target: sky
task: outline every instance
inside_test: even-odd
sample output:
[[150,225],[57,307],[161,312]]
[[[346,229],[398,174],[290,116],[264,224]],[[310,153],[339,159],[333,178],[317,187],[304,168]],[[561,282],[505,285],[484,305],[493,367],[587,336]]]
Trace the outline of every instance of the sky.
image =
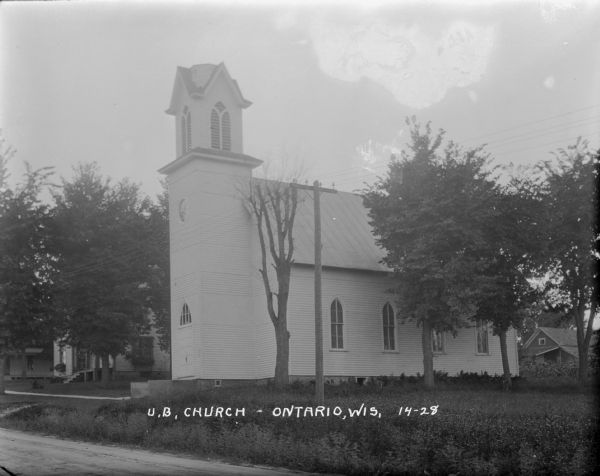
[[550,152],[573,143],[578,136],[588,139],[593,150],[600,147],[600,1],[429,1],[296,3],[179,1],[145,2],[3,2],[0,6],[0,127],[3,139],[18,150],[10,168],[14,181],[22,174],[24,160],[36,167],[55,166],[56,177],[70,177],[76,163],[97,161],[103,173],[117,180],[127,177],[140,184],[144,192],[153,196],[161,190],[159,168],[175,159],[175,118],[164,113],[169,103],[177,66],[223,62],[252,106],[244,111],[244,152],[269,163],[269,171],[303,168],[303,178],[342,190],[355,191],[384,173],[391,154],[400,152],[409,140],[404,118],[414,115],[465,147],[485,146],[496,165],[528,166],[551,158]]

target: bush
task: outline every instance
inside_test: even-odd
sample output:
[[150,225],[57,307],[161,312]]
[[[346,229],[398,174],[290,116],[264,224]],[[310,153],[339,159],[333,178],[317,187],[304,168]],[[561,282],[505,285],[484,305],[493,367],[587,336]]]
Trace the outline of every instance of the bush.
[[526,359],[521,362],[520,369],[520,374],[524,377],[546,378],[551,377],[576,377],[578,367],[576,362],[572,361],[561,363],[537,359]]
[[[418,385],[406,388],[393,379],[384,387],[350,384],[328,388],[326,405],[330,407],[357,408],[362,404],[377,407],[383,417],[325,418],[277,418],[270,415],[274,406],[312,405],[312,385],[293,385],[282,391],[261,387],[222,389],[192,393],[165,401],[147,399],[107,404],[91,412],[50,406],[26,408],[3,419],[6,423],[20,428],[94,440],[137,445],[155,449],[191,452],[206,457],[225,457],[236,461],[287,467],[304,471],[338,473],[351,475],[368,474],[577,474],[594,473],[594,462],[587,456],[592,454],[598,417],[591,412],[593,400],[586,395],[513,393],[509,394],[479,389],[423,392]],[[185,407],[211,405],[248,408],[246,416],[238,418],[157,418],[148,416],[147,408],[168,406],[180,415]],[[439,413],[426,416],[398,415],[398,406],[439,406]],[[486,379],[485,375],[462,375],[462,379]]]

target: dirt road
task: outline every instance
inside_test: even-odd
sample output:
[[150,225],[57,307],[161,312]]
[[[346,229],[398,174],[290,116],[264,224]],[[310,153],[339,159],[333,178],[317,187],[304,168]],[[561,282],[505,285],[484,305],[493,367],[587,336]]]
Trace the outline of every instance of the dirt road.
[[276,470],[263,467],[243,467],[162,453],[82,442],[58,439],[54,437],[41,436],[0,428],[0,476],[8,476],[12,474],[21,476],[72,475],[208,475],[216,476],[227,475],[282,475],[307,474],[283,470]]

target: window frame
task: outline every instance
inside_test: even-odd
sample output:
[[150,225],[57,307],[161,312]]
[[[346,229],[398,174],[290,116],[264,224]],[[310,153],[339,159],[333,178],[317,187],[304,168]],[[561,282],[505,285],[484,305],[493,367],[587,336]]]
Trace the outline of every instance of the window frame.
[[544,337],[538,337],[538,345],[541,346],[545,346],[546,344],[546,338]]
[[395,313],[393,308],[389,302],[386,302],[382,309],[383,329],[384,351],[388,351],[391,352],[396,351],[396,338],[395,332],[396,328],[395,323]]
[[[437,329],[432,328],[431,333],[431,345],[432,353],[435,355],[446,354],[445,336],[445,332],[436,330]],[[436,349],[436,343],[440,343],[440,349]],[[439,335],[439,339],[436,339],[436,335]]]
[[231,151],[231,116],[226,107],[221,101],[218,101],[211,110],[210,125],[211,148],[216,150]]
[[343,318],[343,307],[339,299],[335,298],[332,302],[330,308],[330,316],[331,350],[344,350],[343,325],[344,325]]
[[[479,319],[476,321],[475,332],[475,346],[476,354],[481,355],[490,355],[489,342],[489,322],[484,319]],[[480,336],[482,336],[485,335],[485,350],[480,349]]]
[[192,324],[192,315],[188,305],[187,302],[184,302],[181,308],[180,317],[180,327],[183,327],[188,326]]
[[187,106],[184,108],[182,113],[180,126],[181,128],[181,139],[182,155],[188,153],[191,149],[191,115],[190,111]]

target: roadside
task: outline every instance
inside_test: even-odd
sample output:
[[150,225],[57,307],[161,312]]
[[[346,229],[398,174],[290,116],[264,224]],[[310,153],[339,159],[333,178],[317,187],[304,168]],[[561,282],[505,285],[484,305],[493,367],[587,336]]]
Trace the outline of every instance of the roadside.
[[212,475],[216,476],[235,475],[273,475],[281,475],[308,474],[281,469],[275,469],[257,466],[240,466],[165,453],[160,453],[137,449],[103,445],[59,439],[52,437],[36,435],[13,430],[0,429],[0,456],[1,466],[12,473],[22,475],[73,475],[92,474],[100,476],[117,474],[140,475]]

